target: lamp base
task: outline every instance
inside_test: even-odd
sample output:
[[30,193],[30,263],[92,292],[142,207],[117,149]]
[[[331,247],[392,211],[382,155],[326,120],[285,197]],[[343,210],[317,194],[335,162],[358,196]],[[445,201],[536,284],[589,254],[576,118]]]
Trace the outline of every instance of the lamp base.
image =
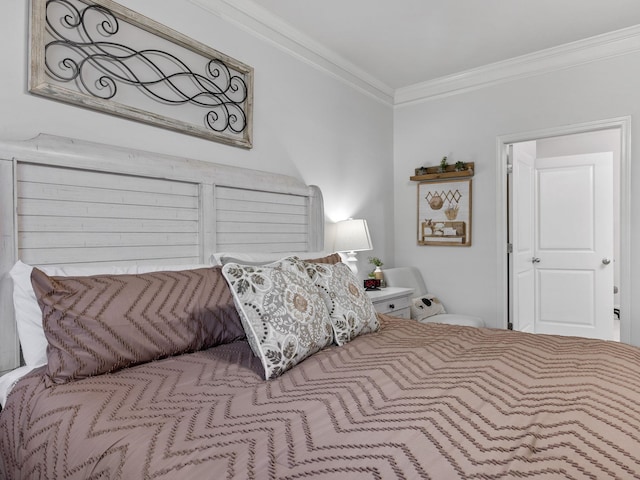
[[355,250],[350,252],[345,252],[347,258],[343,261],[347,264],[355,276],[358,272],[356,253]]

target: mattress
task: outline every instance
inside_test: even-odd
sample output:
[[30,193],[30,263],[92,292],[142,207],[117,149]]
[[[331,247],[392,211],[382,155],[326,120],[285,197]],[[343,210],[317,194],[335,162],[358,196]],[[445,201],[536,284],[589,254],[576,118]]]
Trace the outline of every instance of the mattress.
[[0,415],[0,470],[6,479],[168,478],[267,479],[430,479],[480,478],[591,479],[640,477],[640,350],[627,345],[596,340],[417,322],[381,316],[381,330],[358,337],[346,345],[326,347],[274,380],[264,381],[261,364],[244,340],[193,353],[180,355],[61,385],[45,386],[43,367],[30,372],[14,386]]

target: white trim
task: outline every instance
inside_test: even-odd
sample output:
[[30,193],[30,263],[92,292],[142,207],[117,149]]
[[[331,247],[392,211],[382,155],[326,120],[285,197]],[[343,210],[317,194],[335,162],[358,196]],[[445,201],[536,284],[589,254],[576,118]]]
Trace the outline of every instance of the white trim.
[[506,259],[507,231],[506,205],[508,201],[507,192],[507,148],[509,144],[565,135],[592,132],[600,130],[619,128],[621,137],[620,168],[620,303],[621,310],[620,317],[621,328],[620,337],[622,342],[640,346],[640,321],[635,326],[632,321],[631,301],[631,116],[621,117],[539,130],[499,136],[496,139],[497,176],[496,180],[498,192],[496,217],[498,221],[497,228],[497,307],[498,317],[502,319],[502,325],[506,328],[508,317],[508,271]]
[[392,88],[326,47],[271,13],[251,0],[189,0],[194,4],[242,28],[252,34],[271,43],[277,47],[315,67],[330,73],[336,78],[347,83],[364,93],[388,105],[392,104],[394,92]]
[[447,76],[397,89],[394,98],[394,105],[404,105],[458,94],[518,79],[547,73],[616,56],[633,53],[640,50],[640,25],[634,26],[558,46]]
[[242,28],[252,34],[267,41],[309,64],[329,73],[360,91],[388,105],[402,106],[458,94],[518,79],[546,73],[612,57],[640,51],[640,25],[633,26],[476,68],[400,88],[394,89],[271,13],[252,0],[189,0],[194,4]]

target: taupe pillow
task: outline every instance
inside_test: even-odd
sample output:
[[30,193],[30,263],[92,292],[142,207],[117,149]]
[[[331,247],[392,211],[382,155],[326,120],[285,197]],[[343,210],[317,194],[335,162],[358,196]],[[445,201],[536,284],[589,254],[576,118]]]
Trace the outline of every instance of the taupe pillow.
[[43,315],[43,326],[48,343],[47,352],[49,381],[57,384],[117,370],[122,368],[172,355],[203,349],[244,338],[244,332],[228,286],[221,273],[220,266],[193,270],[157,272],[131,275],[100,275],[81,277],[50,277],[35,267],[31,275],[32,284]]
[[[229,263],[233,263],[248,266],[266,266],[275,263],[281,259],[274,261],[273,259],[251,260],[245,260],[227,255],[221,257],[222,266]],[[335,253],[322,257],[311,259],[305,259],[304,261],[312,263],[333,264],[343,261],[338,253]],[[284,258],[298,258],[294,256],[290,256],[288,257],[281,257]]]
[[304,259],[305,262],[313,263],[328,264],[333,264],[340,263],[342,260],[339,254],[338,253],[334,253],[327,256],[319,258],[311,259]]

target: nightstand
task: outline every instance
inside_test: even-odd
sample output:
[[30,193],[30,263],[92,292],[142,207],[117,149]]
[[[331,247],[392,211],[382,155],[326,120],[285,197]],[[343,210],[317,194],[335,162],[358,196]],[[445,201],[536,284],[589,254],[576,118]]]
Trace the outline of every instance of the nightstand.
[[414,289],[401,287],[388,287],[380,290],[365,291],[372,301],[373,305],[377,312],[390,315],[397,317],[410,319],[410,304]]

